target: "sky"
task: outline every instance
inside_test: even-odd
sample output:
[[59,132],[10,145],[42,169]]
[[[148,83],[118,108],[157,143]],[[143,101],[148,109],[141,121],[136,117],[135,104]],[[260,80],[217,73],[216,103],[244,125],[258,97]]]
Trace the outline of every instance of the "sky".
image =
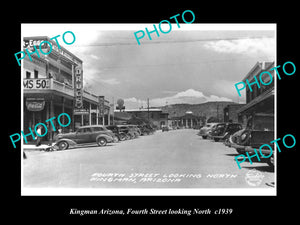
[[[83,60],[83,67],[84,89],[98,95],[104,95],[107,100],[116,102],[120,98],[124,99],[126,108],[130,109],[142,107],[147,107],[147,98],[149,98],[150,106],[162,106],[168,104],[185,103],[196,104],[211,101],[231,101],[245,103],[245,93],[240,98],[233,84],[241,81],[258,61],[274,61],[276,57],[276,26],[271,24],[181,24],[179,29],[175,23],[169,33],[165,34],[159,32],[159,38],[155,32],[151,34],[152,40],[145,35],[141,40],[139,46],[133,33],[142,30],[153,30],[153,24],[21,24],[22,36],[49,36],[50,38],[71,30],[77,38],[72,45],[65,45],[62,39],[58,39],[59,43],[78,57]],[[164,26],[162,30],[169,30]]]

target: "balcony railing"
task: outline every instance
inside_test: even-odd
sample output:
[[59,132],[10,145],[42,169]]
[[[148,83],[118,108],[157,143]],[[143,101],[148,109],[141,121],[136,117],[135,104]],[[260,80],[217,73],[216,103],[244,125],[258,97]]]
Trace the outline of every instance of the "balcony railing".
[[[23,82],[24,92],[30,92],[32,89],[35,93],[38,90],[54,90],[60,92],[69,96],[74,97],[74,91],[73,87],[68,84],[62,83],[53,79],[54,78],[43,78],[39,79],[23,79]],[[83,97],[91,101],[98,103],[98,96],[95,95],[88,92],[84,90],[83,93]]]

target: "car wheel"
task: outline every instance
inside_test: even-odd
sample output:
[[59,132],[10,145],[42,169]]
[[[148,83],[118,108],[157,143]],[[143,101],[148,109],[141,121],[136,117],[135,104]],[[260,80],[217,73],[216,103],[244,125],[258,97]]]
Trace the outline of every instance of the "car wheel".
[[69,145],[68,142],[64,141],[62,141],[58,143],[58,146],[59,150],[64,150],[68,149]]
[[123,134],[118,135],[120,136],[120,140],[122,141],[126,140],[126,135],[122,133]]
[[214,138],[214,141],[217,142],[219,141],[219,138]]
[[120,140],[121,139],[117,136],[114,136],[113,139],[114,142],[119,142]]
[[203,139],[207,139],[207,136],[202,136]]
[[97,144],[100,146],[106,146],[107,142],[107,140],[105,138],[101,137],[97,139]]

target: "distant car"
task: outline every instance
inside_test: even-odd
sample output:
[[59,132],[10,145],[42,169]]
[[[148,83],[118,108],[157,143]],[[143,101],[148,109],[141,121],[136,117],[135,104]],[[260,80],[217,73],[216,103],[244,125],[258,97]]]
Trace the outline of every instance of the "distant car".
[[134,132],[136,136],[141,136],[142,133],[140,129],[137,125],[133,124],[129,124],[127,125],[132,131],[133,129],[133,133]]
[[206,139],[208,137],[209,133],[209,132],[214,125],[216,125],[216,123],[207,123],[204,127],[200,128],[198,135],[201,136],[202,136],[203,139]]
[[163,126],[162,127],[162,132],[167,131],[169,131],[169,127],[165,125]]
[[142,135],[148,135],[153,133],[154,131],[154,129],[149,125],[145,124],[143,125],[138,125],[139,130],[140,128],[141,134]]
[[119,128],[120,132],[122,132],[126,134],[126,139],[128,139],[126,140],[135,138],[139,135],[138,134],[134,129],[127,125],[117,125]]
[[237,131],[241,130],[242,129],[242,125],[238,123],[221,123],[217,125],[216,129],[213,129],[215,130],[211,132],[211,135],[214,140],[215,141],[224,140],[228,138]]
[[[249,155],[255,153],[254,148],[258,152],[261,145],[265,144],[269,144],[274,151],[274,145],[269,143],[274,140],[274,114],[257,113],[248,118],[246,129],[243,130],[235,135],[234,140],[232,136],[232,142],[231,146],[239,152],[248,152]],[[273,154],[265,160],[270,166],[274,166],[274,155]],[[261,149],[262,154],[266,155],[270,155],[270,149],[267,147]]]
[[59,150],[63,150],[67,149],[70,145],[73,145],[89,143],[96,143],[100,146],[104,146],[108,143],[114,142],[116,137],[115,136],[112,131],[111,131],[100,125],[93,125],[89,126],[82,126],[78,128],[76,132],[67,133],[63,134],[59,134],[54,137],[55,142],[56,141],[54,145],[58,146]]
[[112,131],[118,139],[118,141],[122,141],[126,140],[126,133],[122,132],[120,128],[116,125],[109,125],[104,127],[108,128],[107,129]]

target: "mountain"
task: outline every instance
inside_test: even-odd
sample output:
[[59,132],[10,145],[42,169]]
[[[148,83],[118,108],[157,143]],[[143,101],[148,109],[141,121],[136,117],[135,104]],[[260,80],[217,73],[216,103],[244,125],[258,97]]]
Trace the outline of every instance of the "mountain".
[[207,102],[199,104],[175,104],[159,107],[164,111],[162,112],[166,112],[169,114],[169,118],[182,116],[186,114],[187,111],[191,111],[194,115],[199,116],[203,116],[207,118],[212,117],[216,117],[222,120],[223,120],[224,116],[223,109],[228,105],[235,104],[239,104],[231,101],[216,101],[214,102]]

